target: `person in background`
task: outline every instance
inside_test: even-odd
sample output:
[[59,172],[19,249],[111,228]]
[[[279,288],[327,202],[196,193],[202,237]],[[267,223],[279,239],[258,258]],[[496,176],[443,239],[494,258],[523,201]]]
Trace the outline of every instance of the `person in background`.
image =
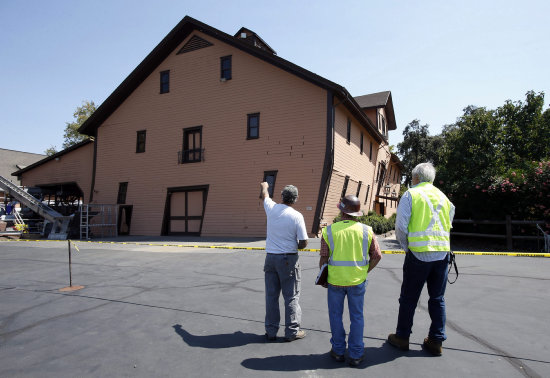
[[261,182],[261,197],[263,201],[267,219],[266,256],[264,266],[265,278],[266,311],[265,322],[266,337],[268,341],[275,341],[280,321],[279,296],[282,291],[285,308],[285,341],[292,341],[304,338],[306,334],[304,330],[300,329],[301,319],[301,309],[299,303],[301,284],[301,269],[298,259],[298,250],[307,247],[308,238],[303,215],[292,207],[298,199],[298,189],[292,185],[286,185],[281,193],[282,203],[277,205],[269,196],[268,189],[270,185],[266,182]]
[[403,279],[399,301],[400,305],[397,323],[396,332],[388,336],[388,342],[395,347],[404,351],[409,350],[409,337],[412,332],[413,320],[416,307],[424,285],[426,283],[429,296],[428,307],[431,323],[428,335],[423,341],[423,348],[433,355],[438,356],[442,354],[442,344],[446,337],[445,329],[446,313],[444,296],[447,282],[449,256],[450,250],[450,232],[455,211],[455,207],[443,193],[433,185],[436,173],[435,169],[431,163],[421,163],[412,170],[412,187],[403,195],[397,208],[396,227],[396,239],[406,253],[403,268]]
[[348,195],[343,198],[338,205],[341,212],[341,220],[323,229],[322,233],[319,266],[321,267],[326,263],[328,264],[327,295],[329,318],[332,337],[330,341],[332,345],[330,356],[338,362],[345,362],[346,340],[346,335],[342,321],[345,296],[347,297],[350,320],[350,331],[348,337],[348,363],[356,368],[364,359],[364,344],[363,340],[364,326],[364,317],[363,312],[364,298],[367,282],[367,275],[378,263],[382,257],[378,243],[371,227],[357,221],[356,217],[363,215],[360,209],[360,201],[356,196]]

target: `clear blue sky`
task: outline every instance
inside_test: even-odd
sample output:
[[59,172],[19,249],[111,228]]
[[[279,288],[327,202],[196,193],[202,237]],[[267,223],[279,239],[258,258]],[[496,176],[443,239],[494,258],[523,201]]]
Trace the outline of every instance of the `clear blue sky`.
[[390,145],[402,141],[403,128],[415,118],[430,125],[431,134],[439,134],[443,125],[453,123],[467,105],[475,105],[494,109],[508,100],[524,100],[527,90],[546,93],[545,109],[550,97],[550,21],[550,0],[500,0],[360,1],[290,0],[269,1],[104,0],[38,0],[18,1],[0,0],[0,148],[29,152],[42,153],[52,145],[61,148],[65,123],[73,121],[73,111],[87,99],[100,105],[182,18],[188,15],[231,35],[244,26],[256,32],[283,58],[345,87],[354,96],[388,90],[392,91],[398,129],[390,133]]

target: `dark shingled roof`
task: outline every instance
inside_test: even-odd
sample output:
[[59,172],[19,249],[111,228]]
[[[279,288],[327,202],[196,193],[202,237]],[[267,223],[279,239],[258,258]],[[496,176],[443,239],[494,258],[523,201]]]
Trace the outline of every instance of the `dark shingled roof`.
[[380,92],[356,97],[354,99],[359,105],[362,109],[377,108],[385,107],[388,120],[388,130],[394,130],[397,128],[396,125],[395,117],[391,93],[391,91],[384,91]]
[[364,113],[361,108],[345,88],[339,85],[260,48],[256,47],[249,43],[212,27],[190,17],[186,16],[168,34],[130,74],[86,121],[79,129],[80,133],[92,136],[96,135],[97,129],[154,70],[175,50],[178,45],[194,31],[199,31],[252,55],[316,85],[334,93],[354,116],[379,143],[386,139],[377,129]]

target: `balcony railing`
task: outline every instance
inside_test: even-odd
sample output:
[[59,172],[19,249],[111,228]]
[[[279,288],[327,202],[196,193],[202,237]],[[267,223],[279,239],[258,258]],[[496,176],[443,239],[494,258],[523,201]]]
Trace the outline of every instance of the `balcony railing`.
[[184,164],[205,161],[205,148],[202,148],[198,149],[194,149],[179,151],[178,154],[178,164]]

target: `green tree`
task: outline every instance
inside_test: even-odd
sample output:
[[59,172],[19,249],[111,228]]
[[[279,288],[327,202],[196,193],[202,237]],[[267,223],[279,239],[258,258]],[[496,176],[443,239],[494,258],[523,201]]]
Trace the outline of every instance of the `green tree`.
[[439,158],[438,151],[443,143],[441,136],[430,136],[428,124],[420,125],[419,120],[414,120],[405,127],[403,132],[404,140],[397,145],[397,151],[404,168],[405,179],[404,186],[410,184],[412,179],[411,174],[412,169],[418,164],[424,162],[431,162],[437,165]]
[[70,147],[88,138],[87,136],[79,133],[78,130],[82,125],[96,109],[96,107],[93,101],[83,101],[82,106],[77,107],[77,108],[73,114],[74,122],[66,123],[66,127],[64,133],[64,138],[63,149]]
[[[550,184],[540,180],[545,176],[537,170],[544,168],[544,175],[550,152],[550,110],[543,112],[544,94],[530,91],[526,95],[526,102],[510,100],[495,110],[470,106],[464,109],[464,113],[455,124],[445,127],[442,136],[444,143],[440,151],[436,182],[457,206],[457,217],[490,218],[501,219],[507,214],[521,218],[541,216],[546,213],[537,211],[533,204],[542,204],[548,202],[546,186]],[[515,182],[514,187],[510,186],[513,177],[522,178],[520,182]],[[540,186],[534,185],[540,181]]]
[[44,153],[48,156],[51,156],[58,152],[55,147],[56,146],[51,145],[48,149],[46,149]]

